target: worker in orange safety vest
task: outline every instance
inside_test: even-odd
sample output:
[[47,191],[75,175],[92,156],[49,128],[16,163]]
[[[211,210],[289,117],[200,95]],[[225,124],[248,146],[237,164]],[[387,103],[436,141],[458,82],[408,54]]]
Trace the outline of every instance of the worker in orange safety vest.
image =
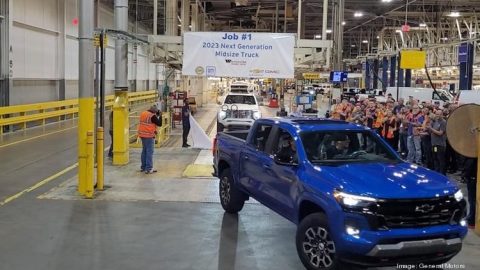
[[157,172],[157,170],[153,169],[153,155],[154,149],[155,139],[157,132],[156,127],[162,125],[162,120],[160,116],[160,112],[155,104],[150,109],[141,113],[140,118],[138,129],[138,137],[140,137],[142,141],[141,166],[141,172],[144,172],[145,174],[149,174]]

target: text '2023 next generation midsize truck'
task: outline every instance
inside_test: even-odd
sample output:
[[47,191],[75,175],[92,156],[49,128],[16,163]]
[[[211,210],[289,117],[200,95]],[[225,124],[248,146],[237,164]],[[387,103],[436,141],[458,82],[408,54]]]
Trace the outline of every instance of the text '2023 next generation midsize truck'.
[[249,131],[220,132],[214,143],[214,160],[215,174],[220,178],[219,191],[222,206],[228,213],[236,213],[242,209],[245,201],[251,197],[291,221],[297,224],[296,242],[297,252],[306,269],[350,269],[339,266],[351,264],[370,266],[406,264],[427,265],[437,265],[448,261],[461,250],[462,242],[468,231],[464,220],[466,203],[459,188],[446,177],[430,170],[405,162],[373,131],[365,127],[340,121],[316,119],[258,119]]

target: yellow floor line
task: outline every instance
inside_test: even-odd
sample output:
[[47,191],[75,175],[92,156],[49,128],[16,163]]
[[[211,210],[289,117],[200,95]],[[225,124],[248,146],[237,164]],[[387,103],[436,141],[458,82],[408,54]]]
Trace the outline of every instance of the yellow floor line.
[[13,145],[24,142],[36,139],[50,135],[66,131],[72,129],[76,128],[78,126],[73,126],[75,127],[72,127],[56,131],[40,135],[25,139],[6,144],[0,145],[0,149],[1,148]]
[[[0,202],[0,206],[2,206],[18,198],[26,193],[30,192],[53,180],[66,173],[77,167],[78,167],[78,162],[74,164],[55,174],[47,178],[28,188],[14,195],[9,197],[2,202]],[[108,151],[110,147],[106,147],[105,146],[104,151]]]
[[28,188],[14,195],[9,197],[2,202],[0,202],[0,206],[2,206],[18,198],[26,193],[30,192],[44,185],[49,182],[66,173],[70,171],[78,166],[78,163],[73,164],[75,165],[70,166],[63,170],[47,178]]

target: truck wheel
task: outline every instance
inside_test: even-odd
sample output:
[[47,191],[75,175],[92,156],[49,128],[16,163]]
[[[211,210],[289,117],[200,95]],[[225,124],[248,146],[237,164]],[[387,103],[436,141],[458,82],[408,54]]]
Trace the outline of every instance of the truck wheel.
[[245,200],[246,195],[236,187],[233,178],[231,171],[228,167],[221,173],[219,187],[219,192],[221,204],[224,210],[229,213],[236,213],[242,210],[246,199]]
[[337,260],[335,245],[328,228],[326,216],[322,213],[315,213],[309,215],[302,220],[298,226],[296,234],[296,244],[297,252],[304,266],[309,270],[329,270],[338,269],[338,258]]
[[224,130],[224,125],[217,121],[217,134],[219,132],[223,132]]

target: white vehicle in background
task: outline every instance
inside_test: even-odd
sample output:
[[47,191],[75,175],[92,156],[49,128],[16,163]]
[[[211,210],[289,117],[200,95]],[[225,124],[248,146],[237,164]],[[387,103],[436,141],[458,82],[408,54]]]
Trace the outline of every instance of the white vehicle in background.
[[237,82],[233,82],[230,86],[230,92],[233,93],[253,93],[255,89],[255,86],[250,83],[243,81],[235,81]]
[[225,98],[220,110],[217,114],[217,132],[221,132],[225,130],[245,130],[250,128],[253,124],[255,120],[261,118],[261,114],[258,102],[254,94],[236,93],[229,93]]
[[470,104],[476,104],[480,105],[480,89],[472,90],[461,90],[457,95],[456,101],[459,105]]
[[367,99],[371,96],[373,96],[376,100],[377,102],[384,103],[387,101],[386,95],[384,95],[383,90],[379,89],[374,90],[370,91],[370,93],[360,94],[358,94],[359,100],[363,100]]
[[[453,96],[446,90],[438,89],[436,94],[432,88],[425,88],[403,87],[399,87],[398,92],[398,98],[403,98],[407,102],[410,96],[411,96],[420,102],[432,102],[439,101],[442,106],[445,101],[449,102],[453,102]],[[388,87],[385,95],[392,94],[393,99],[397,100],[397,87]]]

